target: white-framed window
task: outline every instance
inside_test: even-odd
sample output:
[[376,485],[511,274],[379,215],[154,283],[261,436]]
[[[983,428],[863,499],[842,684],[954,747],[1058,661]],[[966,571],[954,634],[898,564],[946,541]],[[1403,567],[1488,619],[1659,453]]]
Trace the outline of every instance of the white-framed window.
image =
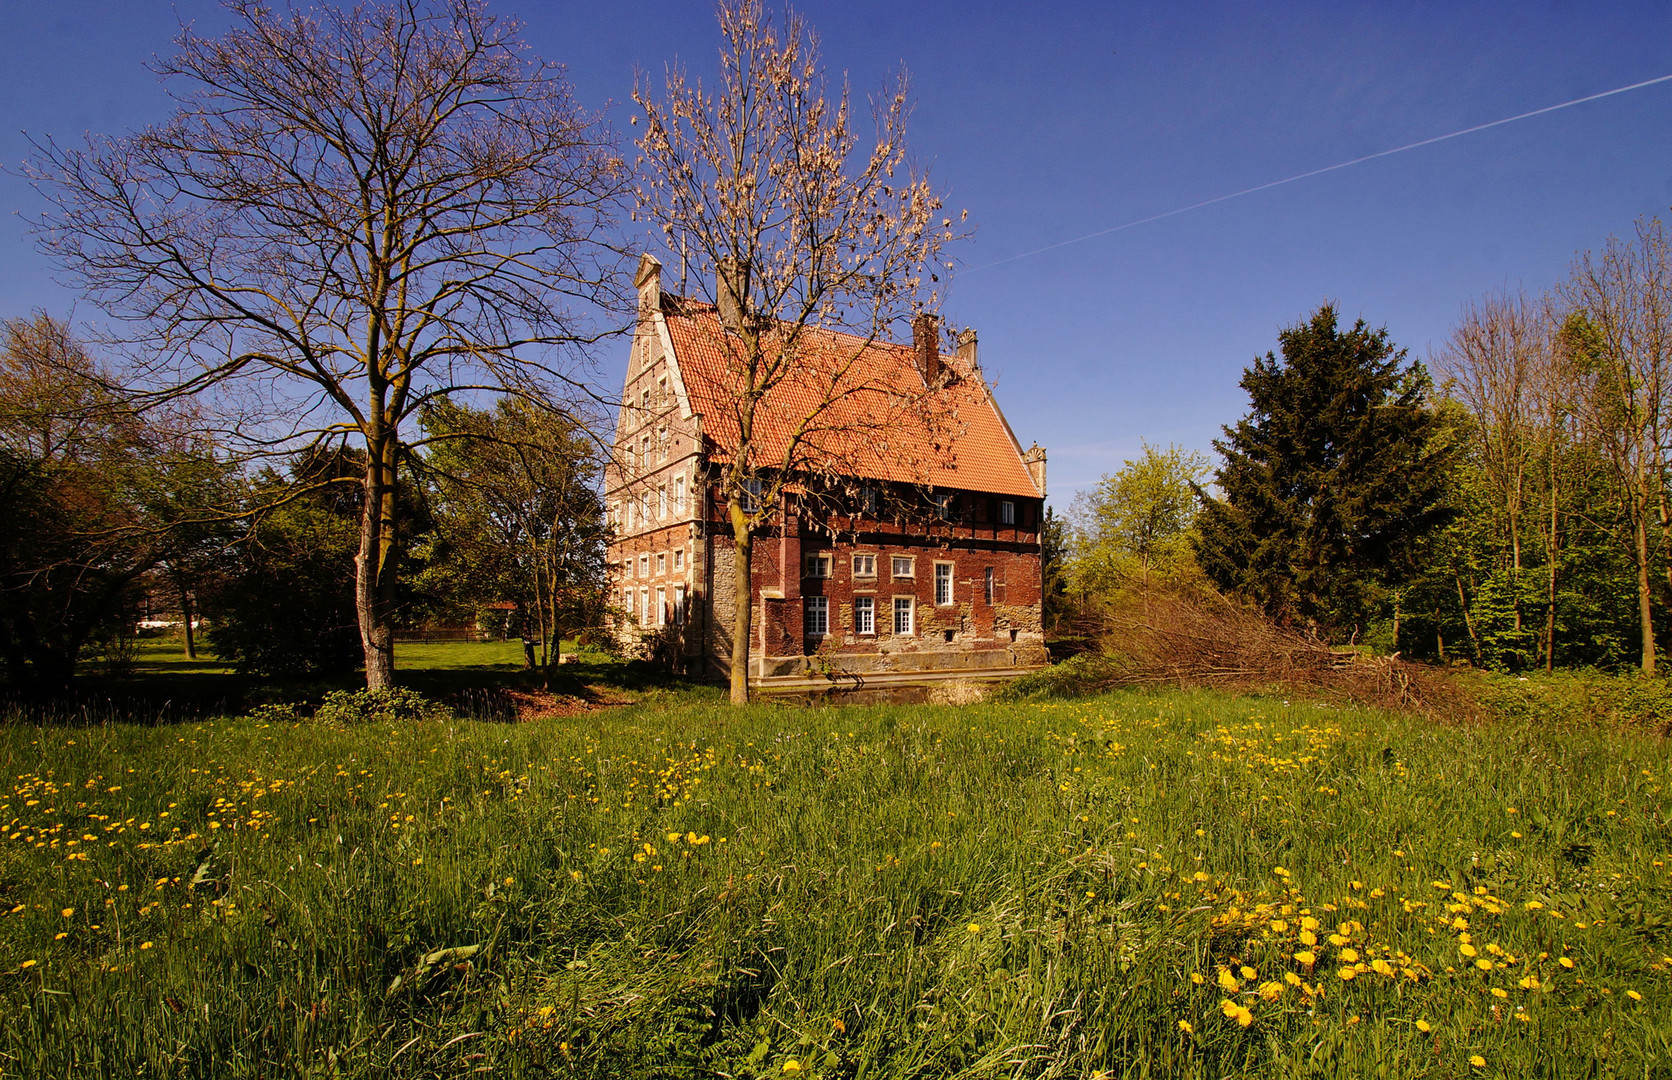
[[832,561],[832,556],[825,553],[812,553],[805,556],[805,576],[809,578],[817,578],[822,579],[831,577]]
[[622,611],[625,616],[631,617],[633,612],[633,606],[634,592],[631,588],[622,590]]
[[683,569],[684,563],[684,549],[676,549],[673,553],[673,567],[675,571],[679,571]]
[[648,470],[652,462],[651,451],[651,435],[645,434],[641,440],[641,452],[640,459],[642,468]]
[[861,491],[861,506],[864,513],[875,518],[880,512],[881,499],[879,490],[871,487],[864,487]]
[[995,580],[994,569],[991,567],[986,567],[984,574],[984,590],[985,602],[990,605],[994,603],[995,587]]
[[639,562],[639,577],[649,577],[649,555],[640,555]]
[[872,554],[855,554],[852,561],[853,577],[858,578],[876,578],[876,557]]
[[635,525],[635,499],[629,498],[626,503],[626,527],[631,530]]
[[915,557],[896,555],[891,558],[891,576],[895,579],[913,579],[915,575]]
[[934,496],[937,515],[943,520],[952,521],[955,505],[955,496],[950,493],[941,493]]
[[754,513],[758,509],[762,488],[761,480],[752,478],[744,480],[741,502],[744,513]]
[[679,513],[684,513],[686,509],[686,490],[685,477],[675,477],[673,484],[674,510]]
[[804,616],[805,632],[807,636],[826,636],[829,631],[829,617],[828,598],[822,596],[804,597]]
[[657,515],[658,519],[662,519],[666,518],[668,510],[668,494],[666,486],[659,486],[657,494],[658,504],[658,511]]
[[855,633],[863,635],[875,635],[875,607],[874,598],[869,596],[860,596],[854,598],[853,605]]
[[648,588],[641,588],[639,599],[642,612],[641,621],[641,625],[648,625],[651,616],[650,605],[650,593]]
[[1005,500],[1000,502],[1000,524],[1013,525],[1016,523],[1016,507],[1013,501]]
[[648,411],[651,398],[650,391],[648,388],[641,391],[640,404],[641,409]]
[[667,378],[664,374],[657,379],[657,400],[658,404],[665,404],[668,399],[668,393]]
[[674,587],[674,597],[672,614],[674,625],[679,626],[684,625],[685,619],[686,595],[686,586],[679,585]]
[[658,586],[655,590],[655,609],[654,614],[656,626],[660,627],[666,624],[666,588]]
[[656,554],[656,574],[661,575],[666,574],[666,564],[667,556],[665,552]]
[[667,428],[663,427],[658,429],[657,436],[657,442],[659,457],[660,461],[664,462],[668,459],[670,445]]
[[954,583],[953,578],[954,564],[937,561],[934,565],[934,585],[935,605],[940,606],[948,606],[954,604]]
[[914,633],[914,598],[907,596],[898,596],[893,598],[893,634],[910,636]]

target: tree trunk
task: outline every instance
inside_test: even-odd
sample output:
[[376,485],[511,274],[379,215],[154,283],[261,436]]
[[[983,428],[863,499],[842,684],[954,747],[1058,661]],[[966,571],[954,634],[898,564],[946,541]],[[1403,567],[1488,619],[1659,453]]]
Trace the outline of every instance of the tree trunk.
[[1636,558],[1640,627],[1642,635],[1641,670],[1643,675],[1652,677],[1656,672],[1656,650],[1652,614],[1652,595],[1647,523],[1648,509],[1646,501],[1639,496],[1635,514],[1634,531],[1634,553]]
[[728,513],[733,526],[735,555],[734,568],[734,597],[733,634],[730,679],[730,702],[735,705],[747,704],[748,698],[748,670],[752,621],[752,533],[740,503],[735,498],[728,501]]
[[1474,663],[1479,664],[1480,660],[1479,642],[1472,624],[1467,597],[1461,579],[1460,571],[1454,570],[1454,576],[1461,609],[1466,628],[1471,642]]
[[394,474],[395,440],[391,435],[380,432],[368,438],[360,550],[356,556],[356,609],[363,647],[367,689],[388,689],[394,686],[393,618],[396,594],[396,519]]
[[1547,673],[1553,672],[1554,639],[1555,629],[1559,543],[1558,492],[1554,463],[1552,464],[1550,487],[1551,508],[1546,556],[1548,569],[1547,580],[1547,610],[1545,624],[1545,669]]
[[189,590],[182,587],[180,591],[181,607],[183,618],[184,658],[190,660],[196,660],[196,653],[193,624],[193,607]]

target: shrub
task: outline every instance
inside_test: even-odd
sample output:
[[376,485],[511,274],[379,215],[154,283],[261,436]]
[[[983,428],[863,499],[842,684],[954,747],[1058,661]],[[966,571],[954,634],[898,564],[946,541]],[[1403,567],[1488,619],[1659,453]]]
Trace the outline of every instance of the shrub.
[[343,725],[385,722],[403,723],[451,719],[455,716],[450,708],[409,689],[394,688],[379,690],[336,691],[327,695],[316,710],[313,717],[316,722]]

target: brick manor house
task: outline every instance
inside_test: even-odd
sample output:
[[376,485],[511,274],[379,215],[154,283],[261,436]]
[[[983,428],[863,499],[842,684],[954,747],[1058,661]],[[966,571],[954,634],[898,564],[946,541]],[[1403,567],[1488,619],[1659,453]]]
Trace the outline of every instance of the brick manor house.
[[[875,342],[819,330],[831,348],[848,348],[861,377],[932,393],[957,420],[948,445],[910,424],[866,440],[867,455],[856,456],[847,499],[839,509],[792,484],[772,522],[755,533],[752,551],[753,614],[749,682],[756,691],[918,687],[949,679],[999,680],[1046,664],[1041,617],[1045,451],[1021,448],[977,366],[975,335],[966,331],[954,356],[941,353],[934,319],[920,316],[910,344]],[[618,637],[625,649],[707,677],[725,678],[731,664],[735,545],[717,477],[736,447],[736,420],[728,422],[722,312],[713,305],[662,292],[660,262],[645,254],[636,273],[638,316],[605,487],[614,536],[607,555]],[[768,394],[757,414],[757,448],[788,422],[772,410],[795,396],[781,387]]]

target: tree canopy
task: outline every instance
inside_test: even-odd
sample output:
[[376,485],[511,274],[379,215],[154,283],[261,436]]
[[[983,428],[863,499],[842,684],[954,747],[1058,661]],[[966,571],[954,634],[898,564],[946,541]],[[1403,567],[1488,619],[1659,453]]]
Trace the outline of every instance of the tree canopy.
[[1373,330],[1361,319],[1343,333],[1334,306],[1325,304],[1307,321],[1279,333],[1281,358],[1271,352],[1246,369],[1240,384],[1250,397],[1251,411],[1214,443],[1224,462],[1214,474],[1214,493],[1203,489],[1196,550],[1203,570],[1220,588],[1244,597],[1283,624],[1306,626],[1331,639],[1352,640],[1382,613],[1388,585],[1409,567],[1416,542],[1445,524],[1452,512],[1443,499],[1456,452],[1446,424],[1430,403],[1430,382],[1425,369],[1390,342],[1385,328]]

